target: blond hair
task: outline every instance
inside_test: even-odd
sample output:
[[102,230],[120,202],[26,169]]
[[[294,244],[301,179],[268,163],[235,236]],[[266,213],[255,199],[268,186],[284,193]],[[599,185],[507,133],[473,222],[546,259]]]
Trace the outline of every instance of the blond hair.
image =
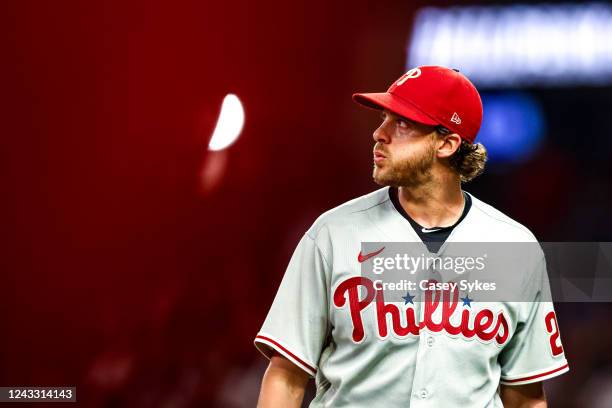
[[480,143],[475,143],[473,144],[462,140],[460,145],[453,155],[449,157],[449,164],[460,176],[462,182],[465,183],[472,180],[483,173],[487,159],[487,149]]

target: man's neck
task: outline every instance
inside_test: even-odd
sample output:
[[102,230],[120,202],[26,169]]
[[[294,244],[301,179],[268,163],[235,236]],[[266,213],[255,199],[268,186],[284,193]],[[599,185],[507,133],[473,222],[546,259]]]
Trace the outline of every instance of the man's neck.
[[435,178],[426,184],[418,186],[400,187],[398,190],[398,198],[401,205],[409,216],[420,225],[427,228],[452,226],[460,218],[464,208],[464,199],[461,187],[460,180],[456,177],[441,178]]

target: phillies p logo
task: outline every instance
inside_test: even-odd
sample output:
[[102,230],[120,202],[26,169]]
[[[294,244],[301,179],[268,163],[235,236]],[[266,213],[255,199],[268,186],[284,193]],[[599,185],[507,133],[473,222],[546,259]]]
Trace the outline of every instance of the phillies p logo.
[[397,80],[396,85],[399,86],[401,85],[409,79],[413,79],[419,77],[421,74],[421,70],[418,68],[413,68],[407,72],[401,77]]

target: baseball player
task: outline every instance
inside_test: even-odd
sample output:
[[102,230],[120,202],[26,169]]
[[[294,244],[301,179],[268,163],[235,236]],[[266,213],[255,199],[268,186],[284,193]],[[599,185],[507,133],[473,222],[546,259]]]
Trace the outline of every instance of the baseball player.
[[255,339],[255,346],[271,361],[262,382],[259,407],[300,407],[309,377],[316,377],[316,395],[309,407],[546,407],[542,381],[569,371],[559,334],[559,329],[551,301],[538,301],[550,293],[542,250],[524,268],[523,291],[530,301],[472,302],[468,295],[458,301],[455,292],[445,297],[433,295],[418,302],[408,290],[403,302],[385,302],[379,288],[361,274],[361,265],[383,255],[384,248],[364,252],[363,242],[408,242],[425,244],[431,253],[443,252],[448,243],[475,242],[536,243],[530,230],[460,188],[483,171],[486,158],[485,147],[474,141],[482,123],[482,104],[478,91],[460,71],[438,66],[422,66],[406,72],[383,93],[363,93],[352,95],[355,102],[381,112],[382,122],[373,134],[373,180],[384,188],[348,202],[320,216],[301,239],[291,259],[265,322]]

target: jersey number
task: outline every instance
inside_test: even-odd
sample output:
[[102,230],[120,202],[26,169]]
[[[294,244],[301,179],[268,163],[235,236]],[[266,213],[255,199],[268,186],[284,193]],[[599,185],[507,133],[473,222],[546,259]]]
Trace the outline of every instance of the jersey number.
[[563,353],[563,348],[560,341],[559,336],[560,338],[556,316],[554,311],[550,311],[545,317],[545,321],[546,329],[550,336],[549,341],[553,358]]

